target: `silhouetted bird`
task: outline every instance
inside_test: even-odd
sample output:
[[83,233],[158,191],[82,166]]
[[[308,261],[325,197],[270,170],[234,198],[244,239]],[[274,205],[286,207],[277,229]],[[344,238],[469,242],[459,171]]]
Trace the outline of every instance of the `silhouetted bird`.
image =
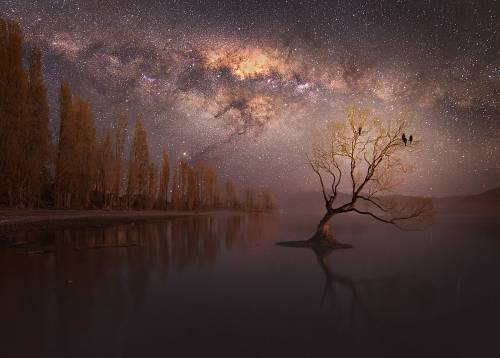
[[413,135],[410,135],[409,139],[409,143],[411,144],[413,140]]
[[405,146],[407,145],[407,139],[405,134],[403,132],[402,136],[402,140]]
[[358,134],[361,135],[362,127],[359,127],[358,130]]

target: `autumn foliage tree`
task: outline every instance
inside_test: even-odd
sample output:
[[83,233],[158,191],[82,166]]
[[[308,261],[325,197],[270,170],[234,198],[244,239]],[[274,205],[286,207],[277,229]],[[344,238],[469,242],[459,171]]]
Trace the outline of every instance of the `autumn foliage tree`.
[[206,163],[199,163],[195,165],[191,165],[185,160],[181,160],[175,168],[172,177],[172,184],[171,207],[175,210],[216,210],[220,209],[241,210],[252,212],[255,211],[272,211],[276,208],[272,193],[268,190],[261,190],[257,191],[249,187],[244,191],[239,191],[234,183],[230,180],[223,184],[220,184],[215,169]]
[[153,208],[158,197],[158,173],[156,165],[154,163],[150,163],[148,174],[149,174],[148,181],[148,185],[147,200],[146,202],[147,208]]
[[203,187],[204,189],[202,195],[202,204],[204,208],[211,209],[215,209],[217,206],[218,195],[217,184],[217,176],[215,171],[212,167],[208,167],[203,170]]
[[271,190],[265,189],[263,189],[259,194],[258,202],[258,206],[259,210],[264,211],[272,211],[276,209],[276,205],[275,201],[274,196]]
[[41,53],[37,48],[32,49],[29,64],[29,71],[25,70],[23,66],[23,36],[20,26],[16,22],[0,19],[0,197],[6,198],[7,202],[10,206],[40,206],[40,195],[47,174],[46,170],[49,144],[49,120],[46,88],[43,82],[41,66]]
[[172,209],[177,210],[182,209],[181,202],[181,198],[179,182],[179,169],[175,168],[173,173],[172,182],[172,184],[171,205]]
[[20,205],[22,201],[22,169],[25,165],[26,158],[23,154],[23,148],[27,142],[27,125],[26,106],[28,77],[22,65],[22,33],[18,24],[10,21],[1,21],[0,26],[2,49],[0,62],[2,67],[3,76],[1,83],[0,112],[1,110],[0,123],[1,146],[0,151],[0,174],[2,178],[2,187],[8,197],[9,205]]
[[225,185],[225,207],[228,209],[238,209],[241,207],[241,203],[234,183],[230,180],[228,180]]
[[90,103],[76,97],[74,105],[76,107],[74,112],[76,117],[76,139],[75,146],[76,151],[74,159],[76,166],[76,202],[74,206],[81,208],[90,208],[91,200],[91,193],[96,187],[96,132],[94,120],[90,107]]
[[169,178],[170,176],[170,168],[168,152],[165,150],[163,150],[162,157],[162,163],[160,177],[158,201],[158,208],[163,209],[167,209],[168,199]]
[[96,189],[97,168],[96,163],[96,132],[95,125],[89,102],[72,95],[69,85],[61,85],[59,101],[60,107],[60,118],[59,141],[57,150],[56,183],[55,195],[56,199],[56,206],[60,208],[91,208],[91,192]]
[[56,174],[55,187],[55,206],[61,208],[69,208],[71,205],[71,197],[74,185],[73,180],[76,174],[76,169],[72,159],[75,154],[75,148],[74,143],[76,139],[75,128],[76,128],[73,110],[73,97],[70,88],[66,84],[62,84],[60,89],[59,98],[59,109],[60,113],[59,130],[59,138],[57,152]]
[[132,141],[130,149],[128,170],[127,196],[130,207],[141,209],[147,208],[149,203],[148,196],[152,190],[150,183],[153,179],[152,172],[147,135],[141,119],[137,117]]
[[49,150],[50,139],[49,124],[49,111],[47,95],[47,90],[43,80],[42,71],[42,56],[40,50],[36,48],[32,50],[30,59],[27,109],[28,129],[29,133],[28,137],[29,141],[26,148],[27,152],[27,189],[26,202],[29,207],[38,206],[39,208],[43,187],[49,180],[48,168],[50,155]]
[[109,129],[105,131],[104,136],[98,145],[97,154],[97,163],[96,161],[97,168],[96,191],[101,194],[102,205],[105,209],[111,207],[114,193],[113,191],[115,183],[115,167],[116,169],[113,147],[112,136]]
[[[369,216],[379,221],[399,226],[405,221],[423,217],[430,210],[430,201],[423,199],[401,200],[401,198],[386,195],[400,183],[403,175],[412,170],[406,158],[413,154],[418,142],[414,141],[409,147],[401,140],[408,129],[408,113],[401,113],[397,119],[382,122],[373,112],[352,106],[347,108],[345,121],[331,121],[323,135],[314,146],[308,157],[308,164],[319,180],[325,207],[325,214],[319,223],[313,241],[331,240],[332,236],[328,234],[328,222],[333,216],[350,212]],[[349,198],[346,202],[339,202],[341,187],[347,189]]]
[[113,180],[112,201],[114,206],[121,208],[122,204],[120,199],[124,190],[125,164],[125,152],[128,121],[127,116],[124,110],[120,108],[116,108],[113,112],[113,121],[112,125],[113,127],[112,131],[113,145],[114,150],[113,151]]

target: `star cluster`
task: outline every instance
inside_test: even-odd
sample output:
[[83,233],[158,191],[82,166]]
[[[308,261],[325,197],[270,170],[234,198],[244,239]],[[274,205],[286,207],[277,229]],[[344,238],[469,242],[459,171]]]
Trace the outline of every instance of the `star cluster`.
[[344,106],[352,103],[372,108],[382,116],[392,117],[405,108],[413,113],[413,131],[425,144],[416,164],[416,171],[401,190],[414,194],[438,195],[477,192],[500,184],[500,39],[497,1],[271,1],[72,1],[7,1],[0,3],[0,14],[21,22],[29,46],[40,46],[44,52],[45,74],[49,86],[53,123],[57,117],[57,90],[61,81],[67,81],[77,94],[91,99],[100,130],[109,124],[112,108],[118,105],[126,107],[131,116],[140,115],[146,120],[154,155],[158,156],[165,145],[175,157],[187,156],[194,160],[211,160],[223,174],[261,185],[293,191],[315,188],[314,178],[303,165],[305,152],[328,119],[341,118]]

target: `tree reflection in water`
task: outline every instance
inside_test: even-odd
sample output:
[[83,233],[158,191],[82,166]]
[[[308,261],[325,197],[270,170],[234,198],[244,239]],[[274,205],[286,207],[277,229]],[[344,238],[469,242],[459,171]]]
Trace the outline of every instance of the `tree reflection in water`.
[[[287,224],[267,215],[218,215],[192,217],[153,223],[142,222],[100,227],[75,228],[13,237],[11,243],[32,242],[0,250],[0,271],[14,274],[0,275],[0,304],[5,307],[2,320],[19,326],[0,331],[6,341],[15,342],[16,337],[30,337],[32,344],[26,347],[30,357],[43,350],[47,356],[68,356],[77,347],[84,348],[86,338],[93,339],[95,349],[102,347],[122,348],[126,346],[129,332],[146,337],[164,334],[160,341],[174,336],[168,345],[180,337],[190,337],[188,327],[204,324],[205,332],[216,332],[233,332],[235,326],[247,334],[258,331],[269,335],[285,300],[293,307],[302,304],[299,310],[286,311],[286,318],[308,317],[310,304],[316,305],[316,297],[308,294],[292,297],[288,294],[308,286],[316,273],[308,260],[290,263],[282,250],[274,248],[271,243],[277,236],[286,237],[295,233]],[[425,282],[412,277],[397,275],[389,277],[353,278],[350,270],[339,264],[336,270],[332,269],[333,250],[309,247],[325,277],[319,301],[320,314],[314,321],[319,333],[313,337],[325,342],[331,341],[332,333],[346,328],[357,335],[382,319],[411,312],[415,315],[433,298]],[[32,256],[15,255],[27,247],[48,249],[54,253]],[[279,321],[277,327],[293,335],[298,327]],[[299,278],[291,272],[289,264],[307,274]],[[365,257],[353,257],[352,265],[363,265]],[[99,338],[110,336],[125,340],[105,342]],[[11,349],[18,349],[19,345],[13,344]],[[354,249],[345,253],[358,253]]]
[[[331,261],[333,252],[338,250],[351,249],[352,245],[336,242],[334,247],[311,243],[310,239],[303,241],[291,241],[277,242],[278,246],[311,250],[314,254],[318,264],[325,276],[324,284],[320,300],[320,310],[328,310],[339,318],[343,315],[347,325],[353,325],[358,318],[363,326],[391,316],[386,314],[392,310],[399,315],[401,311],[412,312],[419,312],[428,308],[434,299],[432,286],[428,281],[422,280],[414,276],[399,274],[384,277],[370,278],[354,278],[348,275],[336,274],[331,267]],[[341,303],[348,303],[347,308]]]
[[[56,326],[61,328],[60,335],[76,335],[75,326],[84,333],[92,319],[89,312],[113,306],[113,312],[127,312],[140,307],[145,303],[147,291],[152,279],[156,277],[165,282],[171,271],[203,270],[212,268],[224,251],[255,245],[262,237],[262,228],[274,226],[273,219],[265,215],[244,215],[235,213],[186,217],[160,222],[141,222],[80,228],[59,229],[54,231],[23,233],[11,237],[5,247],[0,250],[0,271],[16,273],[11,275],[0,275],[0,289],[8,288],[10,293],[1,295],[0,302],[6,309],[4,319],[10,322],[33,321],[28,329],[43,331],[42,327],[48,321],[53,321]],[[51,253],[32,256],[18,254],[45,249]],[[126,318],[116,317],[117,324]],[[71,323],[64,317],[72,317]],[[83,311],[77,308],[88,307]]]

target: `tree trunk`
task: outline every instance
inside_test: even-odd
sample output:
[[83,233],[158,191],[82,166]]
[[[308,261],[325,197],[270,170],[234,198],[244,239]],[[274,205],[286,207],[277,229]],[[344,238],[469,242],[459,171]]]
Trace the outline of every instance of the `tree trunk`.
[[320,221],[317,227],[317,229],[315,233],[311,239],[311,241],[322,241],[326,240],[330,241],[333,240],[333,237],[329,231],[328,221],[333,217],[334,213],[333,211],[328,210]]
[[9,187],[7,191],[8,195],[8,203],[9,207],[12,207],[14,205],[14,201],[12,193],[12,191]]

